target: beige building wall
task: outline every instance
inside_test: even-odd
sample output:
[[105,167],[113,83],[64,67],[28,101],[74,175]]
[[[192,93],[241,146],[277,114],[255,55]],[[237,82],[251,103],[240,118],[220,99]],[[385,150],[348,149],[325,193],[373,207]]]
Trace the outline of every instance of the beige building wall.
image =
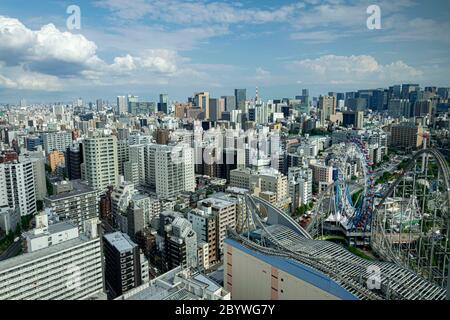
[[288,273],[277,269],[271,265],[255,257],[225,243],[225,257],[224,264],[225,268],[224,277],[224,286],[231,294],[232,300],[341,300],[338,297]]

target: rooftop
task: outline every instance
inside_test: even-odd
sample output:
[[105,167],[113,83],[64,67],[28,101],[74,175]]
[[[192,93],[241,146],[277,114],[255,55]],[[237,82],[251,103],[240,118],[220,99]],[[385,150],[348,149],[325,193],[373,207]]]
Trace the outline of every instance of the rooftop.
[[54,201],[64,199],[83,194],[88,193],[94,192],[95,190],[91,188],[91,187],[84,183],[80,180],[73,180],[69,182],[71,182],[73,186],[73,190],[72,190],[68,192],[63,192],[57,195],[54,195],[46,197],[47,200]]
[[128,235],[120,232],[115,232],[108,234],[104,235],[104,238],[113,246],[120,252],[124,252],[132,250],[136,245],[130,238]]

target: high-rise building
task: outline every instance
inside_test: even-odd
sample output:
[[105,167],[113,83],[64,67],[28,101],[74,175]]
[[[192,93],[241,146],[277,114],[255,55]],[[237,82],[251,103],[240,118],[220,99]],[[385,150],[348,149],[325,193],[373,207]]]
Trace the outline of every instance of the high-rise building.
[[[208,245],[210,264],[220,261],[223,255],[223,246],[227,233],[228,228],[234,229],[236,226],[236,203],[212,196],[212,197],[202,200],[197,203],[197,207],[206,214],[202,216],[207,219],[199,219],[199,215],[195,220],[195,213],[188,218],[191,222],[195,231],[201,235],[201,241],[207,242]],[[213,235],[215,235],[214,239],[208,238]],[[214,220],[214,227],[210,225]]]
[[104,104],[102,99],[97,99],[96,102],[96,106],[97,112],[100,112],[104,110]]
[[413,111],[413,115],[414,117],[431,116],[432,114],[433,107],[432,102],[431,100],[417,100],[414,105]]
[[415,91],[419,91],[420,90],[420,86],[417,84],[402,84],[401,98],[404,99],[410,99],[410,94]]
[[408,149],[415,149],[419,148],[422,144],[423,140],[423,130],[422,126],[416,124],[411,122],[406,122],[396,125],[392,126],[391,131],[391,146],[399,148]]
[[157,108],[158,106],[158,112],[162,112],[165,114],[169,114],[169,98],[167,94],[160,94],[159,97],[159,102]]
[[105,191],[108,186],[114,186],[118,184],[118,178],[119,174],[118,165],[118,161],[117,140],[115,136],[99,136],[87,138],[83,141],[83,154],[82,175],[82,179],[88,182],[89,185],[96,190]]
[[81,179],[81,165],[83,161],[83,153],[81,145],[77,143],[71,146],[66,149],[66,163],[67,175],[69,179],[70,180],[74,180]]
[[146,173],[145,173],[147,184],[150,188],[155,190],[158,196],[162,198],[170,198],[176,196],[179,192],[186,191],[195,191],[194,157],[193,153],[193,149],[188,146],[183,144],[175,146],[170,146],[150,144],[146,146],[145,153]]
[[345,127],[352,127],[358,129],[363,129],[364,117],[364,113],[361,111],[346,111],[342,112],[342,118],[343,120],[342,125]]
[[144,283],[148,282],[149,278],[148,262],[140,251],[138,246],[132,241],[128,235],[119,232],[103,235],[103,240],[105,260],[105,280],[109,298],[115,298]]
[[205,119],[209,119],[210,116],[209,111],[209,100],[210,100],[209,96],[209,92],[200,92],[194,94],[194,100],[195,106],[199,108],[203,111],[205,115]]
[[62,221],[67,220],[77,225],[80,231],[82,230],[85,222],[91,219],[99,218],[99,201],[98,192],[79,180],[75,180],[71,181],[65,181],[58,183],[63,185],[65,188],[56,188],[56,193],[45,198],[45,206],[51,209],[54,214]]
[[7,200],[8,206],[11,208],[18,209],[21,216],[34,215],[37,211],[36,203],[35,178],[34,180],[33,163],[29,160],[24,160],[20,162],[16,161],[4,163],[0,163],[0,190],[3,190],[1,197]]
[[55,150],[63,152],[65,152],[68,146],[69,147],[72,143],[72,136],[71,132],[63,131],[59,131],[61,132],[50,132],[44,133],[42,134],[43,146],[45,151],[47,155],[51,152]]
[[321,96],[319,99],[319,104],[318,106],[320,111],[321,117],[321,123],[324,124],[326,120],[330,120],[331,116],[336,114],[336,97],[332,96]]
[[127,104],[126,97],[124,96],[118,96],[117,99],[117,113],[120,114],[124,114],[126,113],[128,108],[127,109]]
[[410,105],[411,107],[410,101],[407,99],[393,99],[389,101],[388,108],[388,113],[391,117],[396,118],[405,117],[409,118],[411,114],[411,110]]
[[35,189],[36,200],[43,201],[47,193],[46,177],[45,166],[46,161],[45,156],[43,150],[39,151],[29,152],[22,154],[19,158],[20,162],[29,161],[33,164],[33,170]]
[[243,112],[245,112],[245,105],[247,98],[246,93],[246,89],[235,89],[234,93],[235,99],[235,103],[236,109],[240,110]]
[[222,115],[222,114],[225,110],[225,100],[221,98],[219,99],[210,99],[209,102],[209,120],[213,121],[217,121],[221,119]]
[[225,107],[225,111],[227,112],[231,112],[231,111],[236,109],[236,100],[234,96],[223,96],[220,98],[224,99]]
[[0,262],[0,300],[76,300],[102,298],[104,294],[102,256],[102,250],[97,228],[98,219],[87,221],[84,226],[83,233],[80,233],[76,226],[68,222],[56,222],[49,224],[48,211],[36,216],[36,228],[24,234],[27,252],[21,255]]

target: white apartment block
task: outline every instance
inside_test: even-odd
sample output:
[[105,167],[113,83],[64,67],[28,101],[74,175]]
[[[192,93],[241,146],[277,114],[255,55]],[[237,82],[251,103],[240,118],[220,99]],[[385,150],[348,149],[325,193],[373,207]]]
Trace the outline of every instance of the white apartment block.
[[[181,191],[195,191],[195,181],[194,162],[193,149],[187,146],[183,147],[177,146],[153,145],[152,147],[148,148],[150,156],[147,161],[149,172],[146,174],[150,183],[153,183],[153,173],[154,175],[155,188],[158,196],[165,199],[177,196]],[[154,154],[154,161],[151,155],[152,151]]]
[[101,244],[97,232],[97,218],[85,224],[85,234],[80,234],[76,225],[65,222],[49,224],[45,213],[37,217],[37,228],[24,234],[29,252],[0,262],[0,300],[76,300],[97,297],[103,293],[103,272]]
[[44,133],[42,134],[43,146],[45,151],[47,155],[55,149],[62,152],[65,152],[68,146],[69,147],[72,143],[72,136],[71,132],[68,132],[63,131],[59,132],[50,132]]
[[7,203],[10,208],[18,208],[21,216],[32,215],[36,214],[36,205],[35,182],[33,168],[33,162],[26,160],[27,161],[17,162],[17,161],[0,164],[0,203]]
[[82,165],[82,180],[86,180],[91,187],[97,190],[106,190],[108,186],[117,186],[119,179],[117,141],[116,136],[100,136],[85,139],[83,143],[83,154],[84,162]]

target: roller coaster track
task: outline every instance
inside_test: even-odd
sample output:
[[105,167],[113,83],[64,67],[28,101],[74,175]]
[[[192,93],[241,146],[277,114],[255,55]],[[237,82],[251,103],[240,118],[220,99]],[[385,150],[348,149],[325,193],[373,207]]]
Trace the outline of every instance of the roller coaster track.
[[[449,168],[447,162],[441,153],[435,149],[423,149],[414,154],[412,158],[408,162],[399,177],[391,184],[389,188],[382,196],[374,211],[375,218],[379,213],[385,204],[387,199],[392,196],[397,187],[399,187],[404,178],[415,166],[417,161],[421,156],[428,155],[433,156],[437,163],[439,172],[443,183],[443,192],[446,202],[443,203],[446,207],[447,216],[446,221],[446,233],[444,236],[448,239],[449,235],[450,203],[450,195]],[[399,254],[393,251],[392,246],[389,245],[389,240],[384,228],[378,225],[374,225],[372,229],[372,239],[371,243],[373,250],[379,254],[384,259],[406,267],[408,267],[408,265]],[[447,248],[444,254],[449,255]],[[441,276],[445,278],[445,274]],[[432,266],[432,263],[428,267]]]
[[[229,229],[229,236],[250,249],[264,254],[292,259],[326,275],[356,297],[360,299],[376,300],[387,299],[403,300],[416,299],[422,300],[431,299],[440,300],[445,298],[446,291],[410,270],[394,263],[373,261],[366,260],[351,253],[341,246],[328,241],[314,240],[300,227],[292,220],[284,219],[285,225],[267,225],[262,218],[254,197],[246,195],[246,203],[255,223],[259,228],[262,236],[261,243],[257,243]],[[367,283],[370,279],[369,267],[377,267],[380,272],[380,289],[374,291],[368,289]],[[288,215],[281,210],[277,209],[277,213],[285,219]],[[269,205],[266,201],[257,200],[261,206]],[[265,239],[269,242],[267,245]]]

